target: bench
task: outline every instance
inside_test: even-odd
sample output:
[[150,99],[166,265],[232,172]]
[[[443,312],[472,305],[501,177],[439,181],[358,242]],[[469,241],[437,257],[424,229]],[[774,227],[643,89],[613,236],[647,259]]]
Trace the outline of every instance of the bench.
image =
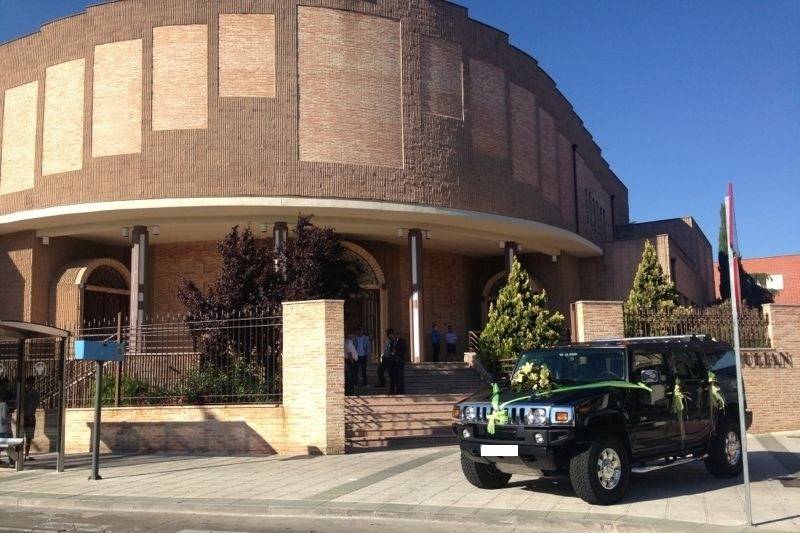
[[22,465],[22,461],[19,460],[22,456],[21,450],[22,451],[24,446],[25,440],[24,438],[0,438],[0,450],[5,449],[7,450],[12,449],[17,453],[15,459],[18,471],[21,470]]

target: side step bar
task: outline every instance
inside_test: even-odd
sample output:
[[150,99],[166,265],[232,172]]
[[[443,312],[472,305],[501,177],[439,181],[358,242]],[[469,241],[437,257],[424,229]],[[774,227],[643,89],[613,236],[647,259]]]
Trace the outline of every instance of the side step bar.
[[705,459],[708,455],[704,455],[699,457],[688,457],[653,465],[645,466],[636,466],[631,468],[632,473],[641,474],[676,466],[690,463]]

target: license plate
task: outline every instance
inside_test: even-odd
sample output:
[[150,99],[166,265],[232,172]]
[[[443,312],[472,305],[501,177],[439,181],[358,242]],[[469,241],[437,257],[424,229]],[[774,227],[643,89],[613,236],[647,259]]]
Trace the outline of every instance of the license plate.
[[488,457],[517,457],[519,454],[518,449],[518,445],[481,445],[480,452],[481,456]]

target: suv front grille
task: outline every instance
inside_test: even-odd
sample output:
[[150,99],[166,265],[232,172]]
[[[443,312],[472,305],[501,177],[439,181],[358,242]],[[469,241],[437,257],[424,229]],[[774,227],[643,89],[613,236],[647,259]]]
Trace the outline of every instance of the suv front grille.
[[[525,415],[531,410],[535,408],[530,406],[510,406],[505,409],[508,411],[509,421],[509,425],[525,425]],[[490,404],[474,404],[476,411],[476,418],[475,422],[480,423],[487,423],[489,414],[492,412],[492,408]]]

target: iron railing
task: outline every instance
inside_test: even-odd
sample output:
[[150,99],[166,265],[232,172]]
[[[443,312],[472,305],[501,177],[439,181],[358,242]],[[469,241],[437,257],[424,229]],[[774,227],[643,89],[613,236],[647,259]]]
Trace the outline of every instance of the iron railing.
[[[128,406],[147,405],[278,403],[282,401],[281,366],[281,341],[282,325],[280,317],[261,317],[237,316],[190,322],[172,319],[152,319],[140,326],[133,328],[114,319],[78,328],[64,328],[75,332],[66,345],[67,355],[65,374],[66,407],[89,407],[94,403],[95,377],[95,363],[75,359],[75,339],[123,341],[127,345],[124,363],[105,363],[103,371],[102,399],[105,405]],[[44,339],[26,342],[26,376],[37,375],[35,389],[40,393],[42,408],[54,407],[57,395],[55,341]],[[16,342],[0,341],[0,357],[6,376],[16,375]],[[35,367],[38,363],[45,371],[37,373]]]
[[[722,308],[679,308],[674,310],[661,312],[650,312],[625,310],[623,315],[625,335],[631,337],[667,335],[708,335],[719,341],[733,342],[733,324],[730,309]],[[740,345],[745,348],[770,348],[768,332],[768,318],[757,310],[745,309],[740,312],[739,322]]]

